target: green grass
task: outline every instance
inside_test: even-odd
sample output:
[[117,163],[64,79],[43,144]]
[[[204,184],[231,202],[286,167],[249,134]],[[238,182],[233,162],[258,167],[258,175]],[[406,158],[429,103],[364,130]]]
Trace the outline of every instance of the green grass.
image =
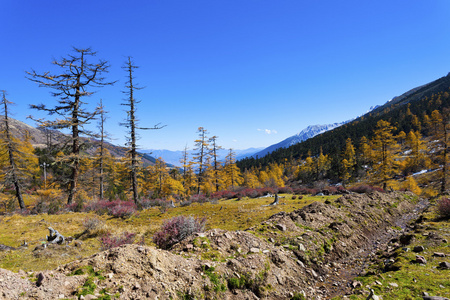
[[[37,271],[56,268],[58,266],[80,258],[87,257],[99,251],[100,243],[96,237],[82,239],[82,244],[79,248],[72,245],[68,248],[56,247],[51,256],[34,257],[33,251],[35,247],[45,242],[49,226],[57,230],[64,236],[78,236],[84,231],[83,220],[96,217],[104,221],[106,225],[102,230],[108,230],[114,235],[127,231],[137,234],[137,240],[144,236],[146,244],[152,245],[151,237],[158,230],[165,220],[181,215],[190,215],[207,219],[207,229],[218,228],[232,231],[237,230],[243,230],[257,225],[271,216],[281,211],[290,212],[316,201],[334,200],[339,196],[326,196],[318,197],[306,196],[300,200],[296,199],[292,200],[290,195],[281,194],[280,205],[272,206],[263,206],[272,202],[273,198],[264,198],[252,199],[246,198],[239,200],[235,199],[221,200],[216,203],[193,204],[189,206],[172,208],[163,213],[157,208],[151,208],[140,212],[130,218],[125,220],[108,216],[98,216],[92,213],[69,213],[57,215],[44,214],[25,216],[16,215],[8,216],[0,216],[0,244],[17,247],[25,240],[29,243],[28,248],[22,248],[12,251],[0,252],[0,268],[8,269],[16,272],[21,269],[25,271]],[[205,259],[214,259],[214,257],[205,257]]]
[[[382,272],[383,263],[372,265],[368,274],[375,273],[375,275],[363,276],[354,279],[362,282],[363,289],[366,293],[362,295],[352,295],[349,299],[366,299],[368,290],[365,286],[369,286],[374,289],[376,295],[380,295],[385,299],[422,300],[422,293],[426,292],[433,296],[450,296],[450,270],[442,270],[436,269],[440,262],[449,260],[446,258],[434,257],[432,253],[437,252],[450,253],[450,222],[446,221],[430,221],[423,224],[427,230],[415,233],[415,241],[406,247],[411,250],[405,251],[401,248],[396,251],[398,255],[395,259],[395,265],[401,268],[398,271]],[[421,245],[425,247],[425,251],[418,254],[424,256],[427,261],[427,265],[421,265],[411,262],[415,259],[416,253],[410,251],[417,245]],[[431,231],[435,232],[447,240],[447,243],[435,243],[423,236]],[[426,214],[427,220],[435,220],[435,215],[431,212]],[[381,282],[381,285],[375,284],[375,280]],[[389,284],[394,282],[398,287]],[[339,296],[332,299],[341,299]]]

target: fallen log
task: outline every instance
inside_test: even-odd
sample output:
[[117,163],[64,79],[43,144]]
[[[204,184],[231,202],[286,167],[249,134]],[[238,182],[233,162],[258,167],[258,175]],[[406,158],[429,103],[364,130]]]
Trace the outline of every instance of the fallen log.
[[52,243],[53,244],[61,244],[65,241],[65,237],[62,235],[56,230],[51,227],[48,227],[49,232],[50,232],[48,236],[46,237],[48,242]]

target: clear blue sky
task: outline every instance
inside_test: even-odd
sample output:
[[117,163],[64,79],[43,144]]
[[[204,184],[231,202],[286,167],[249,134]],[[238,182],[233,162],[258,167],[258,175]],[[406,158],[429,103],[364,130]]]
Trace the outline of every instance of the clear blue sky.
[[124,144],[125,130],[118,125],[126,116],[122,106],[125,74],[121,68],[127,56],[132,56],[139,68],[136,72],[136,81],[146,88],[137,92],[139,118],[142,126],[151,126],[159,122],[168,126],[161,130],[141,132],[140,148],[180,150],[186,145],[192,148],[198,126],[206,127],[210,133],[219,137],[218,143],[227,148],[240,149],[269,146],[297,133],[308,125],[340,122],[362,114],[374,105],[380,104],[412,88],[446,75],[450,70],[450,0],[315,1],[311,0],[273,1],[254,0],[154,1],[94,1],[2,0],[0,4],[0,89],[8,90],[8,99],[18,104],[12,108],[14,118],[33,124],[27,115],[44,116],[28,108],[29,104],[45,103],[49,105],[56,103],[50,92],[25,78],[25,71],[33,69],[39,72],[52,70],[51,61],[71,53],[71,47],[90,48],[98,52],[98,58],[108,60],[111,65],[108,80],[119,80],[114,87],[102,88],[88,100],[96,104],[101,97],[109,113],[107,128],[117,144]]

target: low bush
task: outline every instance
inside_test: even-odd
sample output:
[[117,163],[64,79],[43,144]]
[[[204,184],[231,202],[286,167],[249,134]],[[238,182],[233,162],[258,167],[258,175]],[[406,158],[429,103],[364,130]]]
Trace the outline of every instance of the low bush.
[[99,215],[106,214],[110,215],[114,217],[124,218],[128,218],[136,212],[136,206],[134,202],[130,201],[124,201],[118,200],[110,201],[104,200],[100,200],[95,202],[92,202],[85,206],[83,210],[87,212],[92,211]]
[[437,201],[436,205],[438,214],[441,218],[448,219],[450,218],[450,198],[441,198],[441,199]]
[[385,192],[382,188],[366,185],[358,185],[360,186],[356,186],[349,188],[349,191],[358,193],[362,194],[363,193],[370,193],[376,191],[381,192]]
[[188,206],[192,204],[192,201],[190,200],[184,200],[186,201],[182,201],[179,203],[180,207],[184,207]]
[[203,194],[197,194],[190,196],[190,199],[189,199],[191,202],[204,203],[208,201],[207,197]]
[[167,202],[166,200],[157,198],[158,199],[144,199],[140,201],[140,206],[141,204],[142,209],[147,209],[153,207],[167,206]]
[[211,196],[212,199],[220,200],[221,199],[231,199],[236,197],[236,192],[227,190],[223,190],[223,191],[214,192]]
[[291,194],[293,193],[293,189],[291,187],[285,186],[286,187],[282,187],[278,188],[278,193]]
[[83,220],[82,224],[86,232],[92,232],[96,230],[97,230],[105,225],[105,222],[95,217],[93,218],[87,217]]
[[161,227],[160,231],[156,232],[153,237],[153,241],[159,248],[166,249],[170,249],[174,245],[179,242],[180,242],[190,235],[198,232],[202,232],[205,227],[206,219],[204,218],[201,219],[190,216],[178,216],[166,221]]
[[112,236],[110,232],[107,232],[99,238],[99,240],[101,244],[101,250],[105,250],[120,246],[126,244],[133,244],[136,234],[134,233],[123,232],[121,236]]

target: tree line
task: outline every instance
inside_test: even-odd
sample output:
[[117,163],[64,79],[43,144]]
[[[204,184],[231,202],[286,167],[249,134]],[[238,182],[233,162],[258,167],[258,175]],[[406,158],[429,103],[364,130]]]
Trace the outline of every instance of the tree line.
[[[39,72],[32,70],[27,73],[28,79],[51,90],[51,95],[58,99],[54,106],[31,104],[32,109],[47,112],[52,119],[34,119],[47,134],[47,147],[33,149],[28,136],[22,142],[12,135],[9,123],[8,108],[11,103],[6,96],[6,91],[2,91],[2,106],[4,114],[1,138],[1,166],[5,172],[2,179],[3,191],[10,191],[21,209],[25,208],[22,193],[38,192],[46,197],[52,194],[65,195],[67,204],[95,199],[113,199],[132,200],[138,205],[141,198],[171,198],[186,199],[194,195],[209,195],[216,192],[244,188],[281,187],[288,185],[314,186],[322,182],[347,185],[364,180],[386,188],[400,188],[393,180],[397,176],[406,176],[424,169],[440,169],[441,193],[446,190],[449,107],[450,101],[448,90],[433,94],[426,94],[419,100],[403,105],[395,103],[381,111],[361,117],[355,121],[291,147],[277,150],[261,159],[249,158],[236,162],[235,154],[231,148],[223,162],[219,160],[218,151],[222,149],[217,136],[211,136],[204,127],[198,127],[198,137],[194,142],[194,154],[191,158],[186,146],[180,161],[181,168],[169,168],[161,158],[156,159],[155,164],[144,167],[138,150],[137,139],[139,130],[157,130],[165,127],[159,124],[149,127],[141,127],[136,116],[138,101],[134,95],[140,88],[133,73],[137,67],[130,56],[123,65],[127,80],[124,91],[126,97],[122,103],[126,108],[126,118],[122,125],[127,128],[127,153],[122,157],[114,157],[106,147],[107,133],[104,129],[108,114],[101,99],[94,110],[87,110],[88,98],[95,93],[94,89],[115,84],[104,77],[110,67],[106,61],[91,61],[97,54],[90,49],[73,48],[73,54],[53,62],[59,72]],[[70,129],[69,141],[61,144],[52,143],[52,131]],[[406,183],[410,189],[417,189],[417,185],[410,176]],[[94,121],[98,122],[96,132],[87,129],[87,125]],[[88,152],[95,143],[95,153]]]

